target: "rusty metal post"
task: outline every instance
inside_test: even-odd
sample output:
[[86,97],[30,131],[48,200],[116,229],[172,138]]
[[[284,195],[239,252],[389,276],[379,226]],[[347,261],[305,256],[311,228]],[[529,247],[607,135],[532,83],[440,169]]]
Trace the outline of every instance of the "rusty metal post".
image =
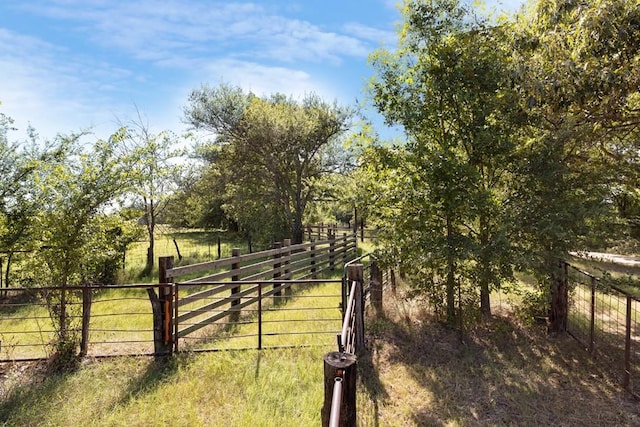
[[89,333],[91,310],[92,297],[91,286],[88,284],[83,287],[82,292],[82,327],[80,351],[80,356],[86,356],[88,352],[89,340]]
[[627,294],[626,317],[625,352],[623,386],[625,389],[631,393],[633,393],[630,380],[631,376],[631,354],[632,310],[632,297]]
[[589,353],[593,354],[595,346],[595,298],[596,282],[596,278],[592,276],[591,279],[591,289],[590,324],[590,330],[589,349]]
[[258,283],[258,350],[262,349],[262,282]]

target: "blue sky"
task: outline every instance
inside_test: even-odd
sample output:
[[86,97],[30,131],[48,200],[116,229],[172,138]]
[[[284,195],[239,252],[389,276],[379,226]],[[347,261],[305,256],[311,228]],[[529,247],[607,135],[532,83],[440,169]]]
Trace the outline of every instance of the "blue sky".
[[[42,138],[52,138],[57,133],[66,133],[91,128],[98,137],[105,138],[118,127],[117,122],[134,119],[136,106],[154,131],[169,129],[179,133],[186,129],[180,120],[189,92],[204,82],[213,85],[223,82],[239,85],[260,95],[281,92],[298,97],[312,91],[329,100],[351,105],[364,97],[363,88],[372,71],[367,64],[368,53],[381,46],[393,46],[399,16],[393,0],[254,1],[156,0],[1,0],[0,9],[0,111],[14,119],[19,132],[11,134],[16,140],[21,138],[28,123],[35,127]],[[523,0],[501,0],[498,7],[507,11],[515,11]],[[487,5],[492,8],[499,0],[491,0]]]

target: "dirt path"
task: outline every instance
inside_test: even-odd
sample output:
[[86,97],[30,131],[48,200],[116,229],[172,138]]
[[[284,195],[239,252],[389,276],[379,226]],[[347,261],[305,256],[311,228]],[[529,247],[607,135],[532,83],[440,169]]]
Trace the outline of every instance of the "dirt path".
[[627,266],[636,267],[640,267],[640,256],[635,256],[615,254],[598,252],[575,252],[577,253],[572,253],[572,255],[584,258],[588,258],[596,260],[601,261],[611,262]]

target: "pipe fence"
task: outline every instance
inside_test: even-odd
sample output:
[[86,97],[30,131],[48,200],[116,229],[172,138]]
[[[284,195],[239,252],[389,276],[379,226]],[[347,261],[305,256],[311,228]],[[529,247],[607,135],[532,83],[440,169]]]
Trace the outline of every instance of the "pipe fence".
[[[116,286],[94,285],[70,287],[4,288],[0,294],[0,361],[37,360],[50,357],[63,336],[78,344],[77,354],[97,357],[115,355],[165,355],[184,347],[193,351],[229,349],[230,340],[240,343],[238,348],[256,348],[310,345],[330,345],[341,322],[341,280],[316,278],[340,267],[352,256],[356,246],[355,235],[345,236],[299,245],[279,244],[272,250],[243,255],[236,248],[231,258],[174,268],[173,257],[160,257],[160,283]],[[65,301],[63,313],[64,322],[60,322],[59,305],[59,301]],[[185,279],[177,283],[176,278]]]

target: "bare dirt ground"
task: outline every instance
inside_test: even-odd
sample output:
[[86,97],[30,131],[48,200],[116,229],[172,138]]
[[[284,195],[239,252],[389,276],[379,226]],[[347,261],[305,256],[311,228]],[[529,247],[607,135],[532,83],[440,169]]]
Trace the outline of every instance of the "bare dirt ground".
[[619,264],[631,267],[636,267],[640,268],[640,256],[626,255],[615,254],[611,253],[595,252],[581,252],[579,253],[572,253],[572,255],[588,259],[592,259],[598,261],[610,262],[612,263]]
[[498,316],[465,333],[461,342],[459,334],[434,321],[419,301],[406,300],[399,290],[397,298],[385,294],[385,311],[382,317],[368,319],[368,337],[371,353],[359,359],[360,373],[365,392],[360,395],[358,412],[361,426],[640,426],[640,403],[628,396],[614,380],[609,377],[574,339],[566,335],[549,336],[544,326],[524,326],[512,316]]

